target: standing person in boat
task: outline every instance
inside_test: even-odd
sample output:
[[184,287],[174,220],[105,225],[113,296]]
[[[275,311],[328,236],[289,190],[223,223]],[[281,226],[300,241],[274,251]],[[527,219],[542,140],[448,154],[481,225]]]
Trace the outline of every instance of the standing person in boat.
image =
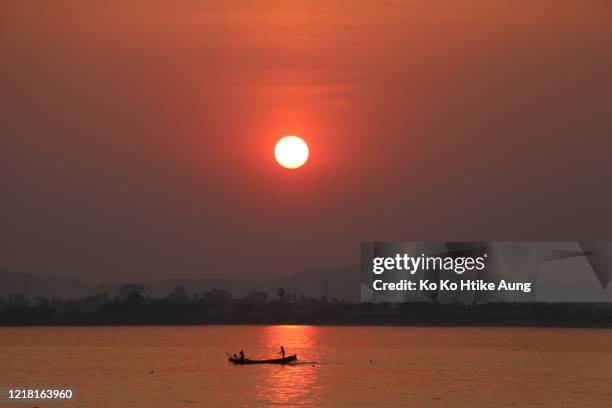
[[283,359],[284,357],[285,359],[285,350],[283,346],[281,344],[280,349],[280,353]]
[[245,358],[243,350],[240,350],[240,360],[243,361],[244,361]]

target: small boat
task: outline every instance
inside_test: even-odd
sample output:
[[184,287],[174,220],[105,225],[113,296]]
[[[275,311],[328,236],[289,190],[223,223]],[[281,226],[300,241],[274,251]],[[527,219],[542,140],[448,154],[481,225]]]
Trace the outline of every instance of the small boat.
[[231,363],[240,365],[261,364],[288,364],[293,362],[297,360],[297,354],[292,355],[283,358],[263,360],[256,360],[246,359],[242,360],[239,358],[235,358],[230,356],[228,360]]

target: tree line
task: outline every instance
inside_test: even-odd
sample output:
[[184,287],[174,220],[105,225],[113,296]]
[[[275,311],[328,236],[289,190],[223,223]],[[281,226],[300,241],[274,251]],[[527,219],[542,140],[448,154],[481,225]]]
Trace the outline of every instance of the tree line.
[[607,303],[498,303],[465,305],[432,303],[354,303],[321,297],[317,298],[291,293],[280,287],[273,298],[264,292],[252,292],[240,298],[223,289],[213,289],[200,293],[189,294],[185,287],[175,287],[169,295],[162,297],[147,296],[143,285],[135,283],[122,286],[116,295],[100,294],[84,297],[76,300],[42,296],[30,301],[22,294],[18,293],[0,298],[0,325],[8,326],[29,325],[121,325],[144,324],[340,324],[363,325],[485,325],[566,326],[612,327],[612,307]]

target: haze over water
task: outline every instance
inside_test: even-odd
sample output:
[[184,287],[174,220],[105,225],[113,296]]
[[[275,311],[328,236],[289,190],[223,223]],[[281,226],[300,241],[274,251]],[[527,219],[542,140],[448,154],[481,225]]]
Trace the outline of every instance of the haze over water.
[[[318,406],[343,407],[364,405],[381,407],[392,406],[430,407],[463,406],[479,407],[506,406],[611,406],[612,390],[608,382],[612,375],[612,332],[606,330],[517,328],[445,328],[294,326],[185,326],[179,327],[118,327],[2,328],[0,332],[3,366],[0,387],[65,387],[74,389],[76,400],[72,402],[5,404],[10,407],[31,406],[129,407]],[[227,361],[225,351],[233,353],[243,348],[250,358],[275,356],[281,343],[289,354],[297,353],[301,363],[294,366],[232,366]]]

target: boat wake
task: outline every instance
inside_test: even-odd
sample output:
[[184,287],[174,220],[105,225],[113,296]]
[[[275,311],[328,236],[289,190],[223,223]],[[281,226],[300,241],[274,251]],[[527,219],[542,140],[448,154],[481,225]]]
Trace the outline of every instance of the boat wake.
[[293,365],[318,365],[322,364],[322,363],[314,361],[305,361],[299,360],[292,363],[290,364]]

